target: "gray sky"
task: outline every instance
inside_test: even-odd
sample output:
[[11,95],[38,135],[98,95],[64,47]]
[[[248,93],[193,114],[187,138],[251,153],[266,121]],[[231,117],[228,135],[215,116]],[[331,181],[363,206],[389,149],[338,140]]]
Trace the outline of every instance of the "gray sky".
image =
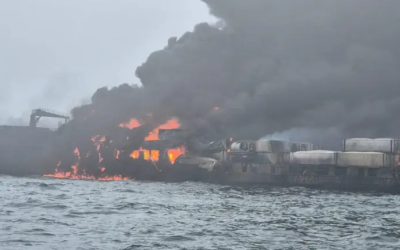
[[199,0],[53,0],[0,0],[0,123],[18,122],[11,118],[23,118],[26,122],[31,109],[41,107],[67,113],[73,107],[89,99],[96,89],[103,86],[114,86],[125,82],[132,83],[140,83],[134,75],[136,67],[145,61],[150,53],[165,46],[169,37],[182,35],[184,32],[193,30],[194,25],[201,22],[214,20],[209,14],[206,6]]

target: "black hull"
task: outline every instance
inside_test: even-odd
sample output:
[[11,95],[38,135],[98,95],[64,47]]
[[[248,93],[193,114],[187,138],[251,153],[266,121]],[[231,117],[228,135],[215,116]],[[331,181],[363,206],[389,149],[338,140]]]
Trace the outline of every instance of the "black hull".
[[216,171],[209,171],[197,167],[185,166],[178,166],[174,166],[166,167],[156,171],[145,168],[149,171],[138,171],[132,179],[143,181],[170,182],[176,183],[185,182],[201,182],[221,185],[240,186],[251,187],[255,186],[276,187],[303,187],[324,190],[331,190],[355,192],[378,192],[396,194],[400,194],[400,179],[396,178],[359,177],[337,176],[317,176],[297,175],[277,174],[255,173],[235,173]]
[[254,186],[297,187],[303,187],[315,189],[344,191],[355,192],[379,192],[396,194],[400,194],[400,179],[390,178],[385,178],[363,177],[361,178],[355,177],[318,176],[285,175],[283,175],[252,173],[240,174],[242,173],[218,173],[220,174],[215,174],[204,180],[206,182],[215,184],[237,186],[247,186],[245,187]]

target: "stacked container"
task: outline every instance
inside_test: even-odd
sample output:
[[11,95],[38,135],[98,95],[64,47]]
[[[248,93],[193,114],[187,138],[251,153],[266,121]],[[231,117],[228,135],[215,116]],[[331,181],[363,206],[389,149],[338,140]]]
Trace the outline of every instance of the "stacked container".
[[356,166],[373,168],[374,167],[389,167],[399,165],[398,160],[398,155],[400,152],[400,140],[392,138],[379,138],[375,139],[365,138],[351,138],[343,141],[342,149],[343,152],[339,153],[338,158],[338,165],[345,166]]
[[352,139],[347,139],[343,141],[343,147],[342,152],[378,152],[392,154],[400,154],[400,140],[392,138],[379,138],[375,139],[365,138],[350,138]]
[[293,142],[291,146],[291,152],[303,151],[320,150],[320,147],[318,145],[308,142]]
[[302,151],[294,152],[290,153],[290,162],[291,164],[300,165],[337,165],[338,156],[338,152],[334,151],[316,150],[312,150],[314,151]]

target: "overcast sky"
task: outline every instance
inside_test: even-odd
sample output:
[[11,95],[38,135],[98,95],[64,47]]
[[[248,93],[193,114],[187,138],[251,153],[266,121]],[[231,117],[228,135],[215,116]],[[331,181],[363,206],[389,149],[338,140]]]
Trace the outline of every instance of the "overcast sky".
[[88,100],[97,88],[104,86],[114,86],[125,82],[132,83],[140,83],[134,75],[136,67],[145,61],[150,52],[165,47],[168,37],[181,35],[187,31],[191,31],[196,23],[213,20],[206,6],[198,0],[51,0],[0,0],[0,123],[10,123],[12,119],[23,117],[26,121],[32,108],[41,107],[68,113],[70,108]]

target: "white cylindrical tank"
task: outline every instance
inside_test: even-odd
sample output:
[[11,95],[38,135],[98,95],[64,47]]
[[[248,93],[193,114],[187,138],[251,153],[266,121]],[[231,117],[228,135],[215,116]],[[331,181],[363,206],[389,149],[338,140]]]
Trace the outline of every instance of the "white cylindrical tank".
[[233,153],[237,153],[248,152],[252,150],[254,151],[256,149],[254,149],[256,142],[254,141],[236,141],[238,142],[233,142],[230,147],[230,151]]
[[338,166],[351,166],[368,167],[372,168],[379,167],[389,167],[393,165],[394,163],[394,159],[392,155],[387,154],[379,152],[339,152],[338,155],[337,162]]
[[393,153],[400,153],[400,140],[392,138],[379,138],[375,139],[365,138],[350,138],[352,139],[347,139],[343,141],[343,152],[372,152]]
[[294,152],[290,153],[290,164],[307,165],[336,165],[337,163],[337,156],[338,152],[334,151],[316,150],[312,150],[314,151],[302,151]]
[[275,140],[258,140],[256,143],[256,151],[259,152],[267,152],[276,153],[291,152],[291,148],[292,144],[291,142]]

